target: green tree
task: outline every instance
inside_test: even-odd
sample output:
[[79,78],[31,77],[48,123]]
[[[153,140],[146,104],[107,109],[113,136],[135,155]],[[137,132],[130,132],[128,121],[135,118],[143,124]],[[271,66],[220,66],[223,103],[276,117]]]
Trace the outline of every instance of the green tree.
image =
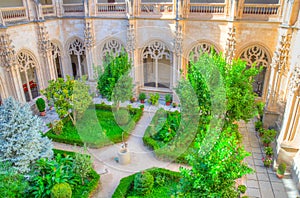
[[195,144],[195,152],[188,157],[189,164],[193,167],[191,169],[185,168],[181,168],[181,174],[184,176],[180,183],[180,193],[179,197],[203,197],[216,198],[218,197],[231,198],[239,196],[235,187],[235,180],[242,177],[244,175],[253,172],[242,160],[249,155],[240,144],[238,137],[239,133],[237,125],[228,124],[220,134],[220,136],[214,146],[208,153],[204,154],[200,152],[202,147],[201,143],[206,136],[212,133],[216,133],[215,129],[210,129],[208,126],[207,130],[201,130]]
[[121,76],[115,85],[115,86],[112,93],[112,98],[115,104],[116,104],[117,110],[119,110],[120,102],[124,102],[128,100],[132,97],[133,84],[132,79],[129,75],[129,74],[128,70],[124,75]]
[[49,82],[49,86],[42,92],[47,98],[48,100],[52,100],[54,104],[56,111],[60,117],[69,116],[73,124],[75,125],[77,119],[81,118],[88,107],[92,102],[92,98],[89,93],[89,87],[86,83],[86,76],[81,79],[77,80],[71,79],[68,75],[66,80],[59,78],[56,81],[52,80]]
[[[106,61],[104,62],[103,71],[100,71],[99,74],[98,85],[97,87],[101,95],[105,97],[109,100],[111,100],[113,95],[113,92],[115,88],[117,83],[122,76],[127,76],[132,66],[132,65],[127,53],[123,52],[121,52],[119,56],[114,57],[113,55],[109,55],[106,57]],[[128,87],[125,87],[129,89],[129,84],[130,84],[127,77],[126,77],[122,79],[125,80]],[[120,99],[118,93],[116,93],[115,96]]]

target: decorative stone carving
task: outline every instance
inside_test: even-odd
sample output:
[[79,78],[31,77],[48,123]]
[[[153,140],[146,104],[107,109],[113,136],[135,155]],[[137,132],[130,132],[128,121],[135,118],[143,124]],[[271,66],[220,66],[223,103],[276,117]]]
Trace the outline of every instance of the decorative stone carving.
[[286,34],[288,35],[282,35],[280,43],[280,46],[278,50],[278,57],[277,70],[280,74],[281,71],[286,72],[288,72],[289,68],[288,62],[290,49],[291,42],[290,44],[291,38],[291,34]]
[[85,47],[83,43],[78,39],[77,38],[72,42],[70,43],[68,51],[70,53],[68,54],[81,55],[85,54]]
[[219,51],[213,46],[214,45],[208,42],[200,42],[202,43],[198,43],[196,46],[195,45],[192,49],[189,54],[190,57],[189,58],[195,61],[198,60],[201,55],[201,54],[206,53],[211,53],[213,49],[218,55]]
[[85,37],[84,43],[86,48],[89,49],[93,47],[95,43],[95,41],[93,33],[92,22],[90,21],[86,21],[85,25],[84,34],[84,39]]
[[147,58],[149,56],[153,59],[163,59],[164,55],[165,57],[165,58],[169,60],[171,59],[171,55],[169,50],[165,44],[161,42],[157,41],[156,41],[149,43],[149,44],[144,50],[142,56],[142,58]]
[[106,41],[101,51],[101,55],[103,58],[109,54],[113,54],[111,55],[115,56],[119,55],[122,51],[123,49],[124,51],[124,47],[118,40],[114,39],[113,39]]
[[293,71],[290,81],[289,85],[289,89],[293,92],[297,91],[300,87],[300,66],[298,65],[296,65]]
[[55,42],[50,42],[51,47],[52,55],[54,59],[58,57],[61,57],[61,51],[58,45],[59,44],[53,43]]
[[178,24],[178,21],[176,24],[175,40],[175,52],[177,56],[180,56],[182,53],[182,44],[183,40],[182,25]]
[[255,79],[253,86],[254,92],[256,93],[261,97],[263,93],[264,84],[266,72],[267,68],[270,63],[269,64],[270,59],[268,54],[266,50],[263,48],[257,45],[252,45],[254,46],[250,46],[244,50],[240,56],[241,59],[247,62],[247,66],[250,67],[254,65],[255,65],[258,67],[262,66],[264,67],[261,73],[256,76]]
[[51,44],[50,42],[48,33],[46,27],[44,25],[40,25],[39,28],[39,45],[41,52],[45,58],[47,55],[47,51],[48,53],[51,49]]
[[129,23],[127,29],[127,41],[126,48],[127,52],[132,53],[133,53],[133,52],[135,49],[135,38],[134,25]]
[[37,64],[34,60],[33,57],[32,57],[27,53],[20,51],[22,52],[18,53],[17,58],[19,64],[20,72],[22,72],[26,70],[31,68],[35,68]]
[[4,34],[0,35],[0,57],[1,65],[5,67],[10,67],[14,65],[15,62],[16,64],[16,53],[14,49],[15,48],[13,44],[12,46],[12,40],[9,39],[9,35],[7,34]]
[[231,27],[233,28],[229,28],[228,36],[226,44],[225,54],[226,60],[229,63],[231,63],[233,58],[235,57],[236,45],[236,31],[235,27]]

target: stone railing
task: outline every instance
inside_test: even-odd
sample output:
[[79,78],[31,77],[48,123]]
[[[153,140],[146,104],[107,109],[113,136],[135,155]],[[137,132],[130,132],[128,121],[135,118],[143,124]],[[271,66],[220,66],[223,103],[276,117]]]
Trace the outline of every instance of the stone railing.
[[226,4],[221,3],[219,4],[213,4],[207,3],[203,4],[195,3],[191,3],[189,6],[189,12],[190,14],[197,13],[202,13],[207,14],[205,13],[218,14],[224,14],[225,12]]
[[139,11],[139,15],[147,15],[155,17],[158,16],[168,16],[173,15],[175,14],[174,5],[173,3],[140,3],[139,7],[140,7]]
[[125,2],[123,3],[97,3],[96,6],[96,14],[99,15],[103,16],[104,15],[110,16],[111,15],[123,15],[125,16],[127,12],[127,6]]
[[74,16],[74,15],[76,16],[80,16],[84,15],[84,5],[82,4],[63,4],[63,12],[65,16],[71,15]]
[[13,23],[21,21],[28,21],[28,17],[27,15],[26,8],[24,7],[9,7],[7,8],[0,8],[1,15],[0,13],[0,15],[1,19],[0,20],[3,25],[5,25],[7,23]]
[[279,14],[280,9],[280,5],[278,4],[244,4],[243,9],[243,15],[265,15],[278,16]]
[[56,15],[54,6],[52,5],[42,5],[42,12],[44,17],[53,16],[55,16]]

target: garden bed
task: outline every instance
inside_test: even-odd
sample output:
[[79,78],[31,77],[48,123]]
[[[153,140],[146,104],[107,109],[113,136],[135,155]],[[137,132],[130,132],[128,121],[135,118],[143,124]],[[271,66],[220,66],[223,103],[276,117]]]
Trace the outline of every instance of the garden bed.
[[158,168],[150,168],[152,169],[144,170],[150,173],[154,178],[154,182],[153,191],[149,194],[141,196],[142,195],[137,195],[134,190],[134,179],[137,173],[121,179],[120,183],[114,193],[112,197],[113,198],[134,197],[143,197],[147,198],[164,197],[171,197],[172,193],[179,181],[181,177],[180,173],[178,172],[174,172],[166,169]]
[[[84,185],[77,185],[75,190],[72,193],[72,198],[87,198],[94,194],[99,184],[100,176],[93,168],[90,173],[88,175],[88,179],[86,180]],[[73,158],[75,157],[75,152],[66,151],[53,149],[55,157],[57,154],[61,154],[64,157],[68,155],[69,156]]]
[[[68,118],[63,119],[64,124],[61,134],[56,134],[51,128],[45,135],[54,141],[59,142],[70,144],[74,144],[82,146],[85,142],[89,147],[98,148],[115,143],[122,142],[122,134],[124,131],[124,141],[128,138],[130,133],[134,128],[136,124],[142,116],[142,110],[133,108],[128,109],[130,120],[127,124],[122,125],[118,125],[115,119],[113,111],[111,106],[106,105],[102,104],[96,104],[94,108],[89,108],[85,113],[82,119],[78,120],[75,127],[72,123]],[[123,109],[121,108],[119,111]]]
[[187,131],[183,131],[187,134],[183,134],[179,128],[180,123],[181,125],[181,115],[178,111],[172,112],[166,111],[162,109],[159,109],[154,116],[150,124],[146,130],[143,139],[144,144],[154,151],[156,157],[162,160],[173,161],[180,163],[187,163],[185,157],[192,151],[194,135],[189,136]]

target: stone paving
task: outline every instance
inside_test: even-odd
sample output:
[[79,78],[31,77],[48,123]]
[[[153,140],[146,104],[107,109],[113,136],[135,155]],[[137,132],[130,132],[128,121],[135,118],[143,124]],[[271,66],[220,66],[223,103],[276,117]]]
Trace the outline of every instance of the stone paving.
[[[117,152],[121,147],[121,143],[98,149],[88,149],[88,151],[93,157],[95,170],[101,175],[101,186],[97,193],[93,197],[106,198],[111,197],[121,178],[125,177],[139,171],[153,167],[160,167],[169,169],[174,171],[178,171],[181,165],[162,161],[156,159],[153,152],[151,151],[143,145],[142,137],[153,116],[158,107],[154,107],[146,104],[144,114],[136,126],[128,140],[128,148],[131,154],[131,163],[127,165],[121,165],[115,161],[115,157],[117,157]],[[255,173],[245,176],[241,182],[245,184],[247,187],[246,195],[253,198],[287,198],[285,197],[295,198],[299,195],[291,178],[288,176],[281,180],[277,178],[273,170],[264,167],[262,160],[263,156],[263,146],[259,143],[259,138],[256,134],[254,127],[254,121],[250,121],[249,123],[240,122],[239,125],[240,130],[243,135],[243,142],[247,151],[251,152],[253,155],[245,159],[248,164],[255,170]],[[54,143],[54,148],[73,151],[80,151],[81,148],[59,143]],[[47,112],[47,116],[42,118],[45,123],[51,122],[59,118],[58,117],[53,109],[49,112]],[[99,99],[95,99],[96,104],[104,101],[107,105],[109,102]],[[140,103],[132,103],[132,107],[138,107]],[[175,110],[175,108],[169,107],[164,108]],[[125,106],[129,104],[126,103],[122,105]]]
[[243,144],[245,145],[245,149],[253,155],[248,157],[244,160],[256,171],[252,174],[246,175],[243,181],[247,187],[246,193],[249,197],[270,198],[285,198],[289,197],[291,198],[295,198],[299,195],[295,185],[289,175],[285,175],[285,179],[278,179],[275,172],[270,168],[266,168],[262,161],[263,156],[264,158],[263,145],[260,143],[259,136],[255,133],[254,122],[253,120],[248,123],[242,122],[239,123],[239,129],[243,136]]

